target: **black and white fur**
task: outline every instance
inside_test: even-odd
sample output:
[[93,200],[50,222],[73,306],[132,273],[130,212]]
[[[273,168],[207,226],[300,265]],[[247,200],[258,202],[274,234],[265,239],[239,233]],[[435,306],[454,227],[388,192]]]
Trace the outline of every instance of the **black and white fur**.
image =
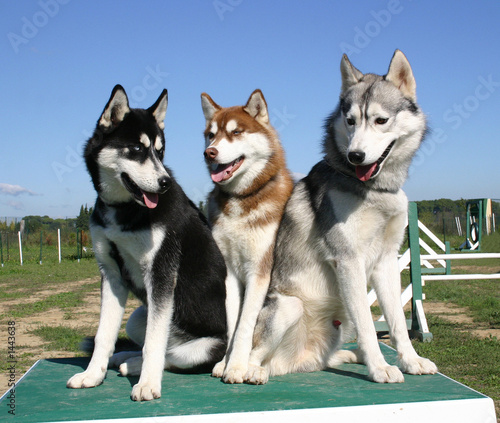
[[[184,193],[173,177],[171,171],[162,164],[166,144],[163,132],[167,103],[167,90],[163,91],[155,104],[148,109],[130,109],[124,89],[117,84],[98,122],[94,133],[87,143],[84,154],[87,167],[98,195],[91,221],[91,231],[95,252],[102,278],[101,294],[102,298],[100,319],[93,355],[86,371],[75,375],[67,381],[68,388],[87,388],[102,384],[108,366],[119,365],[122,375],[140,375],[138,383],[132,388],[132,400],[151,400],[161,396],[161,382],[164,369],[192,369],[207,365],[209,369],[224,356],[226,345],[225,282],[226,270],[223,258],[212,236],[205,219]],[[133,292],[144,304],[133,313],[127,324],[127,331],[131,339],[143,347],[142,353],[117,353],[111,358],[120,327],[129,291]]]
[[[410,65],[401,51],[396,50],[386,75],[363,74],[353,66],[344,54],[341,63],[342,86],[339,106],[326,121],[324,143],[325,156],[295,188],[286,208],[278,233],[270,288],[254,334],[254,344],[245,381],[256,384],[266,383],[270,375],[320,370],[343,362],[355,361],[365,363],[371,380],[382,383],[404,382],[402,371],[411,374],[432,374],[438,371],[434,363],[417,355],[410,341],[400,298],[401,291],[397,255],[403,239],[407,213],[407,198],[402,189],[411,161],[426,132],[425,117],[416,103],[416,84]],[[388,364],[380,351],[367,297],[367,283],[375,288],[379,302],[389,326],[391,338],[399,356],[400,368]],[[358,350],[354,352],[338,350],[353,335],[357,335]]]

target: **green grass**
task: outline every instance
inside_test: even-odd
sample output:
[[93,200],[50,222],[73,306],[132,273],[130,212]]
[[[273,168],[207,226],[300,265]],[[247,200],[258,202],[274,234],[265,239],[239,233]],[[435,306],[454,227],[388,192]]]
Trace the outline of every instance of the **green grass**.
[[79,328],[75,329],[64,326],[46,326],[41,326],[29,332],[40,337],[46,342],[43,346],[44,349],[51,350],[78,352],[80,351],[80,344],[88,331],[86,328]]
[[[435,361],[441,372],[489,396],[494,400],[497,414],[500,418],[500,341],[497,337],[479,338],[467,332],[478,327],[496,329],[500,328],[500,279],[490,280],[428,281],[423,288],[427,301],[437,301],[459,306],[467,310],[467,315],[473,318],[474,325],[453,323],[432,315],[427,315],[429,328],[433,335],[433,340],[429,343],[414,342],[415,348],[419,354]],[[452,274],[483,273],[500,273],[500,259],[468,259],[463,261],[456,260],[452,261]],[[483,237],[480,252],[500,253],[500,231]],[[454,237],[451,241],[451,246],[456,248],[463,242],[463,238]],[[403,285],[409,281],[409,275],[402,274]],[[472,253],[464,250],[463,253]]]
[[500,297],[499,280],[471,280],[469,281],[427,281],[424,289],[427,300],[432,300],[455,304],[461,307],[467,307],[471,316],[475,321],[485,323],[491,328],[500,328]]
[[482,339],[473,336],[464,330],[460,324],[452,323],[431,315],[427,316],[430,329],[433,334],[433,341],[426,343],[414,341],[413,345],[419,354],[434,361],[438,365],[439,371],[454,379],[467,385],[497,400],[496,405],[498,411],[500,394],[500,339],[493,337]]
[[[452,303],[469,309],[471,317],[478,322],[487,324],[490,328],[500,328],[500,279],[494,279],[492,280],[441,281],[427,281],[424,290],[427,300],[433,300]],[[459,260],[452,261],[452,274],[483,273],[495,273],[500,272],[500,259],[468,259],[463,261]],[[500,231],[482,238],[481,252],[493,252],[500,253]],[[472,254],[469,251],[463,253]]]
[[[40,291],[53,289],[64,290],[64,282],[71,282],[93,278],[97,278],[99,274],[95,259],[91,258],[79,261],[64,261],[60,263],[36,264],[38,263],[9,264],[0,269],[0,300],[11,300],[29,298]],[[66,292],[56,293],[34,302],[29,301],[11,306],[1,315],[0,319],[25,317],[35,313],[40,313],[53,308],[69,309],[83,305],[82,297],[88,292],[97,288],[99,281],[94,284],[86,284],[79,288]]]
[[[33,245],[29,244],[22,244],[22,252],[23,264],[30,263],[35,263],[39,264],[40,260],[40,244]],[[19,252],[18,241],[16,240],[15,245],[11,245],[8,252],[5,245],[2,245],[2,249],[4,266],[8,266],[20,263],[20,256]],[[58,263],[58,257],[59,253],[57,245],[43,245],[42,250],[42,264],[49,263]],[[63,261],[77,259],[77,249],[75,244],[74,246],[62,245],[61,256]],[[93,255],[88,248],[87,252],[83,252],[82,258],[92,258]]]
[[497,232],[482,237],[481,246],[481,251],[484,252],[500,252],[500,230],[495,231]]
[[32,315],[33,314],[43,312],[53,308],[69,309],[81,306],[84,304],[83,299],[84,294],[88,291],[88,287],[85,287],[85,289],[81,289],[74,291],[55,294],[44,299],[33,303],[20,304],[15,306],[10,309],[8,314],[10,318],[18,318]]
[[9,263],[0,269],[0,299],[15,295],[14,292],[24,289],[45,289],[42,287],[65,282],[69,282],[87,279],[99,275],[98,267],[95,258],[86,258],[79,261],[75,260],[58,262],[48,262],[41,265],[37,262],[32,262],[24,263],[22,266],[18,263]]
[[[66,318],[73,320],[78,318],[73,312],[74,308],[84,304],[84,296],[93,291],[99,296],[99,270],[94,258],[84,258],[79,262],[75,260],[64,260],[60,263],[56,262],[45,262],[41,265],[37,262],[25,262],[22,266],[18,263],[9,262],[0,268],[0,302],[16,300],[18,304],[9,305],[3,304],[0,322],[5,325],[7,321],[20,319],[28,319],[32,316],[43,316],[44,312],[57,308],[64,310]],[[68,355],[82,355],[79,345],[83,338],[96,330],[83,327],[74,329],[63,326],[64,321],[54,322],[54,326],[36,326],[29,332],[38,335],[45,341],[40,347],[50,351],[68,351]],[[16,367],[19,372],[25,372],[39,357],[34,355],[30,346],[20,344],[18,339],[16,346]],[[8,367],[6,348],[2,347],[0,355],[0,371],[4,372]],[[67,283],[89,279],[94,279],[95,283],[87,283],[65,290]],[[42,290],[44,295],[33,301]],[[51,294],[51,290],[58,290]]]

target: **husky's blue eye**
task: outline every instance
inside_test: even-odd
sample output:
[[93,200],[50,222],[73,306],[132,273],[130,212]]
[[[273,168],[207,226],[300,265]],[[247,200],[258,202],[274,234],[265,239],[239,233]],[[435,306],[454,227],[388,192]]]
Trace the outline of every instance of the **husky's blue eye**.
[[349,126],[351,126],[355,125],[355,120],[352,118],[347,118],[346,121]]
[[136,152],[140,152],[142,150],[142,146],[140,145],[134,145],[132,148],[133,151]]
[[388,119],[389,118],[382,118],[380,117],[376,119],[375,122],[378,125],[382,125],[386,123],[387,123]]
[[242,133],[242,131],[240,130],[233,130],[232,133],[234,135],[238,135]]

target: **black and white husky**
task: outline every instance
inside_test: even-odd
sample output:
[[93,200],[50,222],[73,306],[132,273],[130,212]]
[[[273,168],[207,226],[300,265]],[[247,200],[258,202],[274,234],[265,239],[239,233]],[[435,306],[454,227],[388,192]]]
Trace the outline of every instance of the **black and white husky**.
[[[163,91],[155,104],[148,109],[131,109],[124,89],[117,84],[98,122],[94,133],[87,143],[84,154],[88,170],[98,195],[91,221],[91,230],[95,252],[102,278],[101,294],[102,298],[100,319],[93,355],[86,371],[73,376],[66,384],[71,388],[87,388],[102,384],[108,366],[119,365],[122,375],[140,375],[138,383],[132,388],[132,400],[150,400],[160,397],[163,369],[190,369],[205,366],[211,367],[224,356],[226,344],[225,285],[226,270],[223,258],[202,215],[190,201],[162,162],[165,149],[164,122],[167,106],[167,90]],[[127,324],[127,331],[132,340],[143,346],[142,353],[117,353],[111,358],[120,327],[129,290],[145,304],[133,313]]]
[[[254,384],[266,383],[270,375],[319,370],[345,361],[358,361],[366,364],[370,380],[377,382],[403,382],[402,371],[411,374],[432,374],[438,371],[434,363],[417,355],[410,341],[400,298],[400,279],[397,261],[397,254],[403,239],[407,213],[407,198],[402,190],[412,158],[418,149],[426,130],[425,117],[416,103],[416,84],[410,65],[401,51],[396,50],[386,75],[363,74],[353,66],[345,55],[341,62],[342,85],[339,106],[326,121],[324,143],[325,156],[295,188],[287,205],[278,232],[270,287],[254,333],[254,344],[245,381]],[[399,356],[401,370],[388,364],[380,351],[367,297],[367,282],[374,287],[390,329],[391,338]],[[355,352],[339,350],[351,329],[356,334],[359,350]]]

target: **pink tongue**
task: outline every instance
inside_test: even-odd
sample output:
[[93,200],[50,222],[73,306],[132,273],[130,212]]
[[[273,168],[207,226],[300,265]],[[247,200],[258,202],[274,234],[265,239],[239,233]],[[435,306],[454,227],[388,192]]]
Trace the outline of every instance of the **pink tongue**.
[[222,181],[226,179],[231,175],[231,171],[234,166],[232,163],[226,166],[220,165],[216,168],[216,170],[211,172],[211,177],[213,181],[213,182],[217,183]]
[[147,207],[151,209],[155,208],[158,204],[159,197],[158,194],[154,193],[150,193],[146,192],[143,191],[143,198],[145,203]]
[[376,162],[370,165],[360,166],[356,166],[356,174],[359,180],[363,181],[364,182],[368,181],[376,169],[377,168],[377,164]]

